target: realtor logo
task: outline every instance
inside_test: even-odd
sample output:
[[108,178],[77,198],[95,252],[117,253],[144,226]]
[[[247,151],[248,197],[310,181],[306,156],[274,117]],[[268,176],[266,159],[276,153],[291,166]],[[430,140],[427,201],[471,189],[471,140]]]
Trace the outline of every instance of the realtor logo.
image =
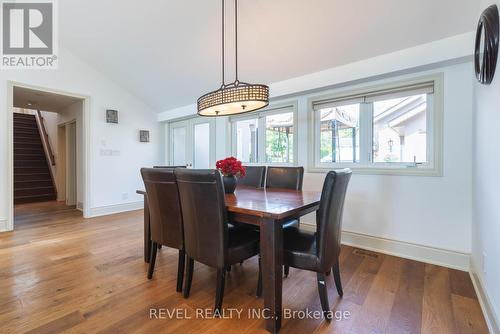
[[57,68],[57,31],[55,23],[55,4],[54,0],[36,1],[27,2],[17,1],[2,1],[2,27],[2,60],[1,67],[4,69],[53,68]]

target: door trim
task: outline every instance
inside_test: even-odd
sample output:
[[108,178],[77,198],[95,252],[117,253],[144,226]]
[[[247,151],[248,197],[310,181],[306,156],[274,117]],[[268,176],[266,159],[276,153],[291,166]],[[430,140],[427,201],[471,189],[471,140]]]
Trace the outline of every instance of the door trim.
[[14,228],[14,160],[13,156],[14,152],[13,145],[13,99],[14,87],[26,88],[45,92],[74,97],[82,100],[82,113],[83,153],[82,180],[83,194],[83,215],[86,219],[91,216],[90,204],[92,200],[91,184],[90,180],[92,175],[91,164],[92,157],[90,148],[91,130],[91,97],[87,95],[63,91],[61,90],[28,84],[9,80],[7,83],[7,96],[6,100],[7,106],[7,111],[8,153],[7,157],[8,169],[8,193],[7,198],[8,202],[7,209],[7,216],[6,231],[12,231]]

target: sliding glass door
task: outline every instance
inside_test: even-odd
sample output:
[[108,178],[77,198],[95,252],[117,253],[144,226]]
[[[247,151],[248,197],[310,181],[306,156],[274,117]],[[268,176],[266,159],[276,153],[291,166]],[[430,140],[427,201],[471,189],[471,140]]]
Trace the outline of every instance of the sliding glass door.
[[197,117],[192,119],[170,123],[169,129],[170,137],[169,164],[175,166],[185,166],[200,169],[214,168],[215,164],[215,119],[201,118]]

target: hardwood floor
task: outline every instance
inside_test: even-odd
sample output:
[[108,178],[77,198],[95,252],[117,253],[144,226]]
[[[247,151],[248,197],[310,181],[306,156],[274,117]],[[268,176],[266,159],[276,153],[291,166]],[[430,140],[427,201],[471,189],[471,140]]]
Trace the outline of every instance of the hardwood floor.
[[[197,308],[211,310],[214,304],[216,271],[196,263],[190,299],[185,299],[175,291],[178,251],[164,247],[158,251],[157,263],[153,281],[146,278],[147,267],[142,258],[142,212],[138,211],[84,220],[79,211],[51,202],[16,207],[16,231],[0,234],[0,333],[240,333],[266,333],[262,319],[248,317],[249,309],[261,310],[263,301],[254,297],[257,278],[257,258],[236,266],[228,273],[223,307],[228,312],[233,309],[233,319],[196,319]],[[487,333],[487,328],[468,273],[343,246],[341,254],[341,272],[344,288],[344,298],[338,298],[332,276],[327,277],[330,304],[333,311],[350,312],[350,318],[328,323],[321,319],[308,319],[284,318],[281,333]],[[291,269],[290,276],[283,280],[283,306],[288,312],[306,310],[321,311],[315,273]],[[169,313],[177,308],[181,315],[192,319],[168,319]],[[150,312],[164,312],[164,319],[150,319]],[[236,310],[243,312],[238,320]]]

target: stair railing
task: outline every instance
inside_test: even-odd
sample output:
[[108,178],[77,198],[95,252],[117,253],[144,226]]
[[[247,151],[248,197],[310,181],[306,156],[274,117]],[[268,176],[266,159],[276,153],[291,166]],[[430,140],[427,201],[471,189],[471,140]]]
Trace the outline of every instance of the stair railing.
[[41,114],[40,110],[37,110],[36,117],[39,128],[41,131],[41,136],[43,145],[47,156],[51,165],[51,166],[55,166],[56,164],[55,158],[50,144],[49,136],[46,130],[44,122],[44,119]]

